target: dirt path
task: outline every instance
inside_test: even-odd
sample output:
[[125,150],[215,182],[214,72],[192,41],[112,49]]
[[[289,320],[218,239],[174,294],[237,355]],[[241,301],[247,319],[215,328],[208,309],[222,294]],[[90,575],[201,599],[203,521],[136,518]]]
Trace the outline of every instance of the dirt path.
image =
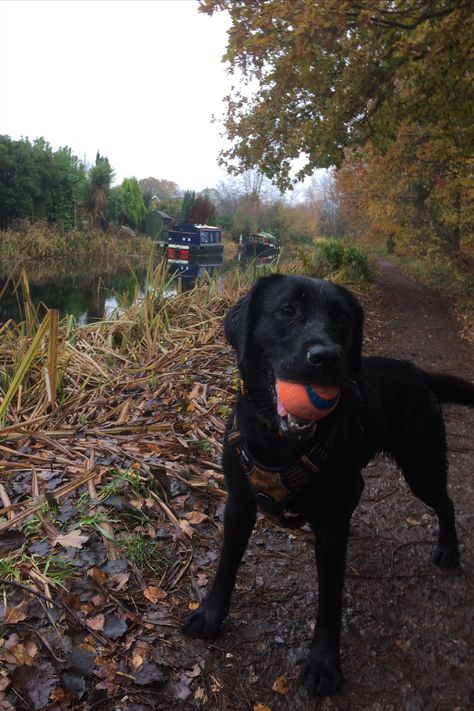
[[[472,651],[474,624],[474,564],[472,538],[474,527],[474,456],[472,445],[474,414],[463,408],[445,407],[448,434],[451,490],[457,512],[463,566],[461,574],[448,574],[438,570],[430,561],[436,535],[435,516],[409,493],[393,464],[381,460],[366,469],[366,491],[354,517],[350,546],[342,640],[343,668],[347,683],[343,693],[329,700],[309,701],[296,679],[311,638],[317,600],[311,536],[307,532],[287,533],[260,521],[242,567],[230,617],[216,643],[188,640],[176,635],[170,643],[178,649],[185,666],[200,664],[192,695],[183,700],[183,709],[208,709],[214,711],[247,711],[265,705],[261,711],[302,711],[313,709],[348,711],[463,711],[474,708],[474,658]],[[460,338],[451,307],[442,294],[411,279],[385,261],[380,263],[380,295],[369,305],[367,352],[412,359],[423,367],[473,377],[473,347]],[[210,531],[207,549],[195,560],[194,575],[215,569],[212,562],[218,542]],[[287,695],[271,690],[279,676],[285,676],[289,687]]]

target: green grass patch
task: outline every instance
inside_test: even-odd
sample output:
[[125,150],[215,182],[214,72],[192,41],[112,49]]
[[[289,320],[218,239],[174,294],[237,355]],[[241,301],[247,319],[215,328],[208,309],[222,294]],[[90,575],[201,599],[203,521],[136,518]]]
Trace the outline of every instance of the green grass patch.
[[126,559],[142,572],[148,571],[154,575],[161,575],[170,560],[170,554],[168,550],[161,548],[157,542],[152,540],[144,532],[137,532],[133,534],[117,541],[117,545]]

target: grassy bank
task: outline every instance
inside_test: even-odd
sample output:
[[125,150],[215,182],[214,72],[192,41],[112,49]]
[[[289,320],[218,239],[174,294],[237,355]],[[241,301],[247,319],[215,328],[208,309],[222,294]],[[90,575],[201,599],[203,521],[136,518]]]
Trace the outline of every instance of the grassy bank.
[[98,231],[87,232],[76,230],[61,232],[47,224],[38,223],[32,224],[26,223],[19,229],[10,229],[0,232],[0,260],[4,265],[13,264],[21,260],[47,259],[52,260],[67,260],[71,263],[88,258],[103,259],[126,256],[135,254],[147,256],[152,254],[154,250],[154,244],[150,238],[130,234],[124,230],[104,232]]

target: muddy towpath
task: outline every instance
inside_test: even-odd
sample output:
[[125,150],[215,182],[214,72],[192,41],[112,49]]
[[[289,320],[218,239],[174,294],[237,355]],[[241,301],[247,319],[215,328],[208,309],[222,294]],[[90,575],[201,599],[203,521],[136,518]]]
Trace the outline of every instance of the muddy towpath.
[[[366,489],[354,515],[349,551],[342,638],[342,667],[347,682],[341,695],[319,701],[309,700],[298,684],[298,673],[310,642],[315,614],[317,589],[311,535],[304,531],[287,533],[260,519],[242,565],[229,617],[219,638],[212,643],[181,639],[181,652],[201,665],[193,694],[182,707],[222,710],[295,711],[317,709],[344,711],[463,711],[474,708],[474,597],[473,570],[474,490],[473,413],[464,408],[448,406],[444,409],[449,441],[450,491],[456,508],[462,556],[462,571],[453,574],[438,570],[430,561],[437,533],[434,514],[411,495],[393,463],[379,459],[365,471]],[[419,283],[385,261],[380,263],[378,293],[366,299],[367,326],[366,353],[407,358],[426,368],[473,378],[473,346],[458,336],[458,323],[444,294]],[[194,574],[211,575],[215,563],[207,564],[219,544],[214,538],[202,552],[204,563],[196,555]]]

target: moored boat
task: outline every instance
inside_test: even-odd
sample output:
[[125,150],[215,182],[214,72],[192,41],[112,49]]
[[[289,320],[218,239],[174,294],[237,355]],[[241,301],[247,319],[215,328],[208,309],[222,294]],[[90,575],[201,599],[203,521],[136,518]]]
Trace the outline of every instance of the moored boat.
[[222,236],[222,229],[218,227],[206,225],[197,225],[189,223],[184,223],[175,226],[169,231],[166,254],[168,261],[175,261],[186,263],[193,258],[202,258],[206,256],[222,255],[223,251]]
[[240,241],[245,255],[249,257],[258,257],[256,258],[267,257],[273,259],[277,257],[280,251],[280,242],[275,236],[268,232],[264,231],[259,232],[245,237],[241,236]]

